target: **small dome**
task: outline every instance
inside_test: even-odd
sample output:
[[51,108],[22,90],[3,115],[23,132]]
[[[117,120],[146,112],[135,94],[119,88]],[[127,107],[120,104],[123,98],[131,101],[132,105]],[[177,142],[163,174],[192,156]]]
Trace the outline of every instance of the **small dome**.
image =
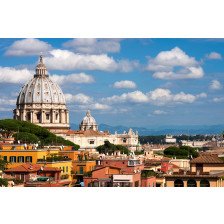
[[96,121],[95,120],[91,115],[89,110],[88,110],[85,117],[83,118],[81,124],[84,125],[82,124],[92,125],[96,125]]
[[34,76],[34,78],[26,83],[21,90],[17,99],[17,105],[29,103],[29,104],[36,103],[48,103],[61,104],[65,105],[65,98],[63,93],[60,87],[49,78],[46,67],[43,63],[43,59],[41,55],[40,57],[40,61],[36,68],[36,73]]

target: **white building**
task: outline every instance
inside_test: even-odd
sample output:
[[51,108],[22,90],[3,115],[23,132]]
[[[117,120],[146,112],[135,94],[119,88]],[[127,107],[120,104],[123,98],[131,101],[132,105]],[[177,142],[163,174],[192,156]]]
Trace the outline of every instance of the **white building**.
[[175,144],[176,142],[176,138],[172,138],[174,137],[171,135],[166,135],[165,142],[167,143],[171,143]]
[[66,132],[70,129],[69,120],[69,111],[66,107],[65,97],[61,89],[58,84],[54,83],[50,78],[43,60],[42,56],[40,56],[40,61],[36,68],[36,72],[33,78],[26,83],[22,88],[19,94],[17,99],[16,108],[13,112],[13,119],[17,120],[26,121],[30,122],[45,128],[54,133],[59,132]]
[[126,147],[130,150],[133,151],[140,150],[140,146],[138,143],[138,133],[137,131],[134,133],[131,128],[127,133],[125,130],[123,134],[117,134],[117,132],[114,133],[116,134],[112,134],[107,131],[98,131],[98,125],[97,125],[95,120],[91,115],[90,111],[88,110],[86,115],[82,120],[79,126],[80,130],[76,131],[69,131],[65,134],[66,133],[57,134],[57,135],[62,137],[75,143],[76,144],[80,145],[80,149],[90,149],[88,150],[94,149],[99,146],[104,144],[105,141],[108,141],[113,144],[118,145],[122,145]]

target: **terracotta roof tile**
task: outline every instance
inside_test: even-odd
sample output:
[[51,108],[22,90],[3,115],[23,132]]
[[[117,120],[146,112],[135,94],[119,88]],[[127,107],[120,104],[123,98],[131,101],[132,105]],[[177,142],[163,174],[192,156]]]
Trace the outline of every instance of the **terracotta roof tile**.
[[196,158],[191,160],[190,162],[191,164],[194,163],[205,163],[220,164],[224,164],[224,161],[217,156],[218,155],[208,154],[201,154],[200,156]]

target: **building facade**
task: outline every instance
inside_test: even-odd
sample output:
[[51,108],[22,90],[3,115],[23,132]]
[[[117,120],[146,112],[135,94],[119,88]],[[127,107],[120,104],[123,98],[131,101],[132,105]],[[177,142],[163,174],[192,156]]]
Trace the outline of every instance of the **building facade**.
[[13,114],[13,119],[17,120],[26,121],[30,122],[45,128],[54,133],[61,132],[66,132],[70,129],[69,120],[69,111],[66,107],[65,97],[60,87],[50,79],[50,78],[45,65],[43,62],[43,58],[44,57],[40,56],[40,61],[36,68],[36,73],[33,78],[24,85],[21,90],[17,99],[16,109],[14,109]]

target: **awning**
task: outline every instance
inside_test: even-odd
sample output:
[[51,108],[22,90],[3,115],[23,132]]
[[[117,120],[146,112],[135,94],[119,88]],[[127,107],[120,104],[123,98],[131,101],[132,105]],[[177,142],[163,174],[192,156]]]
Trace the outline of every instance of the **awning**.
[[48,180],[50,178],[48,177],[38,177],[37,180]]

